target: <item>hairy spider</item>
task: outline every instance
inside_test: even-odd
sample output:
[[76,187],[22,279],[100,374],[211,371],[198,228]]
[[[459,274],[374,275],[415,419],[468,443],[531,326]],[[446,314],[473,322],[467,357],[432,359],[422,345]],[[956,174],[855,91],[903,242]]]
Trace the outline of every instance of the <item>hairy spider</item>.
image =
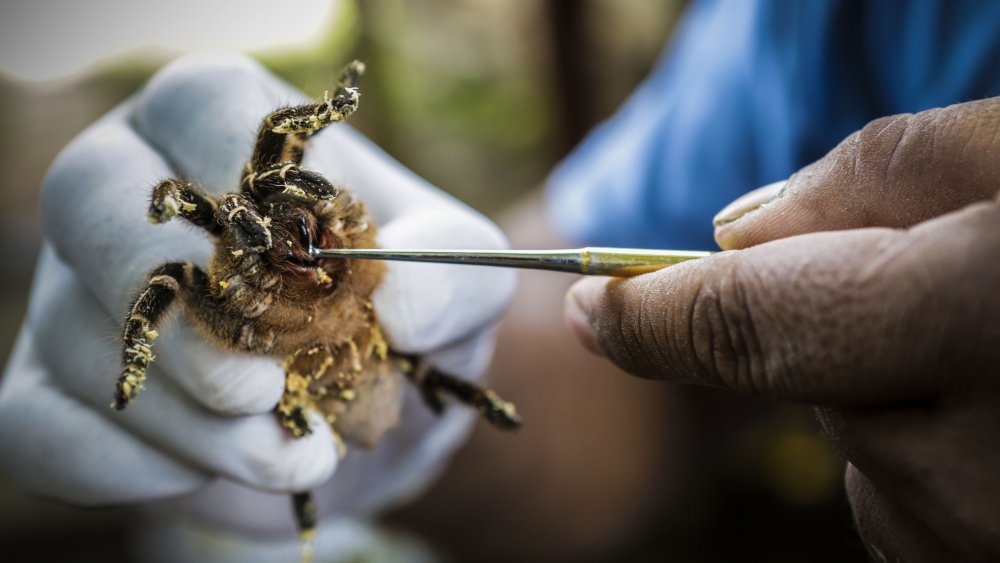
[[[338,440],[362,447],[373,447],[383,433],[398,423],[403,374],[418,386],[427,405],[437,413],[443,410],[442,392],[476,408],[489,422],[503,429],[515,429],[521,422],[513,406],[492,392],[427,366],[419,357],[396,354],[383,338],[370,297],[382,278],[385,266],[380,262],[312,258],[310,248],[374,247],[376,229],[363,203],[319,174],[300,167],[307,138],[330,124],[343,120],[358,107],[357,84],[365,66],[355,61],[346,67],[332,95],[326,94],[321,102],[275,110],[262,121],[250,161],[243,172],[239,191],[213,199],[187,180],[166,178],[153,188],[148,214],[151,223],[163,223],[177,216],[204,229],[215,238],[215,253],[205,270],[190,262],[168,262],[155,268],[131,304],[124,330],[123,371],[117,383],[113,407],[124,410],[142,389],[158,325],[177,298],[201,331],[223,349],[283,357],[286,376],[284,392],[276,408],[277,417],[295,438],[311,433],[306,413],[313,408],[324,415]],[[309,539],[315,527],[315,508],[307,491],[292,496],[301,536]]]

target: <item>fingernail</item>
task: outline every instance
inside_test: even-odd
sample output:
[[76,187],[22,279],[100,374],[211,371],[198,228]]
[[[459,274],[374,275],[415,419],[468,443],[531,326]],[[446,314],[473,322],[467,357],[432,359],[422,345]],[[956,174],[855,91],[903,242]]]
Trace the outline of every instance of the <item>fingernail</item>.
[[737,220],[751,212],[760,209],[781,195],[788,180],[782,180],[754,190],[740,197],[721,210],[713,219],[713,225],[717,227]]
[[603,292],[604,282],[600,279],[591,278],[582,280],[574,285],[567,294],[564,305],[564,318],[565,322],[581,344],[589,351],[600,356],[605,356],[597,342],[590,320],[590,312],[593,308],[598,292]]

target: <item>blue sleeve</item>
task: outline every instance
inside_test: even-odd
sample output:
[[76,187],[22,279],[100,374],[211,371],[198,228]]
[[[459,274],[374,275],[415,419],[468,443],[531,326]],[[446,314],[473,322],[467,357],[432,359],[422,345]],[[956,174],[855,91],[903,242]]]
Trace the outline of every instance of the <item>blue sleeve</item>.
[[722,206],[748,190],[785,177],[824,154],[852,132],[879,116],[915,111],[1000,94],[1000,2],[927,0],[863,2],[859,0],[699,0],[690,7],[674,38],[654,72],[610,120],[598,127],[551,175],[546,199],[552,220],[563,233],[582,244],[713,249],[711,218]]

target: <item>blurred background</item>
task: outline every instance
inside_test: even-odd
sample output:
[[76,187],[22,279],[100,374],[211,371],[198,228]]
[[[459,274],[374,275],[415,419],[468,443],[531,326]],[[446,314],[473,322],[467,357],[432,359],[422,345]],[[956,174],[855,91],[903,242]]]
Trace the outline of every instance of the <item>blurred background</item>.
[[[355,57],[368,63],[362,108],[351,123],[415,172],[500,222],[518,247],[539,246],[559,240],[545,226],[537,195],[549,170],[598,122],[610,116],[653,65],[685,6],[682,0],[547,0],[527,3],[496,0],[303,0],[295,3],[183,1],[145,4],[107,0],[73,4],[48,0],[0,6],[0,153],[5,161],[0,222],[0,355],[5,364],[25,309],[34,264],[40,245],[39,190],[48,164],[74,135],[131,94],[160,66],[185,51],[225,48],[247,52],[310,96],[323,92],[345,62]],[[387,526],[421,537],[445,557],[458,561],[845,561],[865,559],[841,488],[842,461],[821,441],[811,411],[632,380],[576,348],[558,321],[567,277],[536,273],[522,276],[522,288],[502,329],[492,378],[496,389],[516,402],[528,423],[513,437],[480,426],[449,472],[418,502],[386,516]],[[134,514],[130,509],[80,510],[29,499],[0,480],[0,559],[7,561],[128,561]]]

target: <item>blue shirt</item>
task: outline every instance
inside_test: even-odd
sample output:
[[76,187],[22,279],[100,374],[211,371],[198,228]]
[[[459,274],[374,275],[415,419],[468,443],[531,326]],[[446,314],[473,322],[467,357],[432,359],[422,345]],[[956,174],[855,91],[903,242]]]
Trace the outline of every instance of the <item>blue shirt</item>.
[[550,218],[563,233],[582,244],[713,249],[711,217],[730,201],[749,190],[785,177],[821,156],[868,121],[881,116],[916,111],[1000,94],[1000,2],[965,0],[860,1],[846,0],[698,0],[692,5],[654,72],[611,119],[596,129],[551,175],[547,193]]

